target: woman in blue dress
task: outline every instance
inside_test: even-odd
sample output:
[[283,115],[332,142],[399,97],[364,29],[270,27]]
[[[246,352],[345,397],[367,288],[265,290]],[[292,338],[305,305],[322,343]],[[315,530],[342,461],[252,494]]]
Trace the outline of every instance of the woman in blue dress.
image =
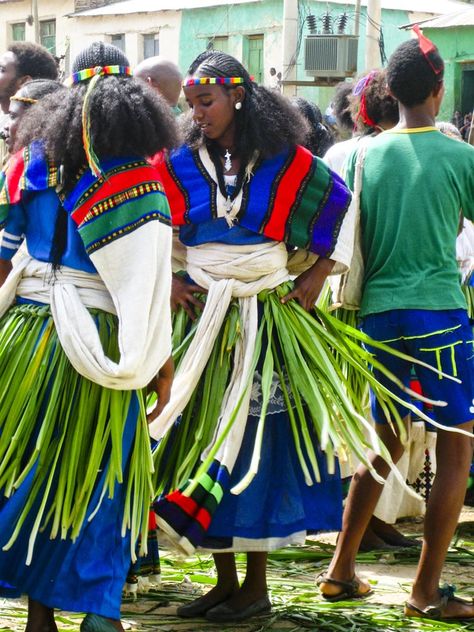
[[[338,469],[329,472],[314,432],[310,432],[321,479],[316,483],[304,475],[295,442],[301,441],[301,427],[293,434],[285,384],[296,376],[279,379],[276,367],[283,354],[276,335],[259,340],[257,331],[268,310],[263,296],[289,279],[288,252],[299,252],[308,263],[281,301],[295,299],[307,310],[311,310],[329,272],[344,269],[350,263],[352,240],[349,193],[342,180],[300,145],[308,131],[296,108],[281,95],[256,85],[238,60],[218,51],[201,54],[190,67],[183,89],[192,112],[183,147],[170,155],[162,170],[163,181],[181,243],[186,247],[187,271],[193,284],[186,286],[186,280],[175,279],[174,303],[190,309],[203,307],[192,293],[204,287],[208,292],[191,347],[179,365],[169,405],[150,427],[152,436],[162,439],[155,454],[158,481],[163,495],[156,505],[159,524],[182,551],[189,553],[198,548],[213,551],[217,570],[217,585],[204,596],[177,610],[182,617],[204,616],[213,621],[234,621],[270,611],[266,580],[267,552],[288,544],[304,543],[307,531],[337,530],[340,526],[342,501]],[[223,331],[233,333],[232,314],[239,313],[241,332],[220,358],[223,370],[209,373],[209,353],[221,345]],[[210,446],[221,444],[210,467],[199,477],[191,467],[194,458],[198,470],[201,450],[207,455]],[[239,587],[234,552],[247,551],[247,575]],[[258,468],[249,484],[241,485],[252,464],[255,444],[261,445]],[[266,351],[275,343],[274,371],[268,371]],[[263,351],[253,367],[251,353],[261,343]],[[217,424],[208,431],[211,408]],[[185,490],[187,470],[195,481]],[[302,461],[309,457],[303,446]],[[234,419],[231,430],[224,426]],[[269,402],[263,393],[270,390]]]
[[[148,419],[155,417],[168,399],[172,375],[170,310],[169,306],[171,233],[168,203],[157,173],[143,158],[175,143],[174,120],[168,109],[143,83],[133,80],[127,59],[116,47],[95,42],[75,58],[71,88],[59,99],[54,93],[32,107],[23,121],[17,144],[24,148],[12,157],[0,181],[0,221],[5,230],[0,251],[0,265],[3,275],[0,291],[0,434],[0,577],[3,595],[28,594],[27,632],[57,632],[53,608],[87,613],[80,627],[83,632],[124,630],[120,622],[121,591],[139,533],[146,533],[152,490],[152,465],[143,390],[147,385],[158,393],[159,403]],[[11,258],[24,241],[26,245],[12,269]]]

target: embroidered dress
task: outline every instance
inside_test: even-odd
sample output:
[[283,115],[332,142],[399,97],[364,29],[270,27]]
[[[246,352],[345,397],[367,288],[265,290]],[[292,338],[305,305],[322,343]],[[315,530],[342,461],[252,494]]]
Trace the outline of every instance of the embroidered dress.
[[[170,403],[150,428],[151,435],[160,440],[155,453],[156,476],[162,496],[155,505],[159,524],[182,550],[189,553],[197,547],[218,551],[260,551],[303,542],[308,531],[340,529],[342,499],[337,464],[329,468],[319,448],[315,430],[296,426],[290,409],[296,405],[288,385],[296,376],[286,376],[283,349],[276,333],[272,338],[264,328],[270,321],[264,294],[289,279],[287,249],[301,248],[298,254],[308,268],[318,255],[335,259],[340,272],[349,264],[352,244],[352,218],[347,212],[351,196],[342,181],[302,147],[267,160],[257,160],[240,190],[220,189],[212,160],[204,147],[195,153],[185,146],[169,158],[161,173],[175,222],[180,228],[180,238],[187,248],[187,270],[191,278],[208,289],[206,304],[185,357],[180,357]],[[248,484],[240,485],[249,469],[256,444],[261,445],[258,469]],[[312,459],[319,476],[318,482],[302,470],[301,462]],[[202,451],[204,457],[214,455],[206,471],[196,474]],[[305,430],[315,450],[311,458],[301,445]],[[271,354],[275,362],[272,371],[267,368]],[[232,334],[237,320],[242,333]],[[182,342],[175,327],[174,335],[178,345]],[[213,363],[222,368],[213,373]],[[191,490],[186,478],[192,476]]]
[[[2,436],[0,467],[0,579],[7,593],[25,593],[47,606],[119,619],[121,592],[139,532],[146,534],[151,496],[151,456],[142,390],[172,350],[169,305],[171,229],[168,204],[155,170],[140,159],[116,159],[102,162],[104,177],[97,179],[87,170],[61,205],[54,188],[58,171],[44,160],[41,144],[36,143],[14,157],[2,177],[0,220],[6,231],[0,254],[8,259],[25,238],[27,251],[0,290],[0,432]],[[53,272],[50,265],[52,240],[58,213],[66,213],[66,243],[59,270]]]

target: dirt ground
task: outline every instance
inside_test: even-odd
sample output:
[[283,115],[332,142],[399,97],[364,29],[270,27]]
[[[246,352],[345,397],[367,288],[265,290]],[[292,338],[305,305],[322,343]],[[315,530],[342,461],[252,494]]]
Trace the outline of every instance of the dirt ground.
[[[374,586],[374,594],[363,602],[328,604],[320,599],[314,586],[314,576],[326,567],[335,539],[335,533],[313,538],[303,549],[286,549],[273,555],[269,562],[269,585],[274,608],[271,616],[253,620],[249,623],[230,626],[214,625],[202,619],[182,620],[175,615],[178,605],[206,591],[214,581],[213,564],[208,556],[181,560],[162,550],[162,583],[159,589],[140,595],[135,599],[125,598],[122,609],[125,629],[132,631],[201,632],[217,630],[230,632],[297,631],[309,630],[320,632],[352,632],[404,630],[474,630],[474,623],[443,624],[419,621],[414,622],[403,618],[401,606],[406,599],[410,584],[415,572],[416,554],[413,550],[391,549],[360,555],[359,570]],[[460,595],[474,599],[474,508],[466,508],[462,515],[456,538],[448,556],[443,581],[455,584]],[[24,630],[26,618],[26,600],[0,600],[0,632],[19,632]],[[81,615],[58,612],[56,618],[60,631],[79,630]],[[422,526],[420,521],[410,521],[398,525],[406,535],[420,535]],[[239,558],[239,572],[244,573],[244,557]]]

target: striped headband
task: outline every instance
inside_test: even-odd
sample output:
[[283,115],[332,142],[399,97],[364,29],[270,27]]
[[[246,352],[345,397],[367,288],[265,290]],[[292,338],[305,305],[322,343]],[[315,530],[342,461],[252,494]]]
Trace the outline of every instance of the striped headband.
[[27,104],[34,104],[38,102],[38,100],[33,98],[28,97],[16,96],[12,96],[11,98],[10,96],[10,101],[15,101]]
[[[245,81],[243,77],[201,77],[197,78],[191,77],[184,80],[181,87],[185,87],[197,85],[213,85],[217,84],[222,85],[237,84],[241,84]],[[252,76],[250,80],[253,80]]]
[[132,69],[128,66],[111,65],[107,66],[98,66],[91,68],[84,69],[74,73],[68,78],[67,83],[69,86],[74,85],[82,81],[88,80],[95,76],[114,75],[132,76]]

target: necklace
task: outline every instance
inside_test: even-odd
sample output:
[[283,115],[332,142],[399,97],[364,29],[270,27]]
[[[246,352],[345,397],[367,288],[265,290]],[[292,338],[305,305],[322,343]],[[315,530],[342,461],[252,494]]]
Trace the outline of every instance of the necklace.
[[232,156],[229,150],[230,149],[226,149],[224,156],[225,160],[224,165],[224,170],[227,172],[231,170],[232,168],[232,162],[231,160]]

